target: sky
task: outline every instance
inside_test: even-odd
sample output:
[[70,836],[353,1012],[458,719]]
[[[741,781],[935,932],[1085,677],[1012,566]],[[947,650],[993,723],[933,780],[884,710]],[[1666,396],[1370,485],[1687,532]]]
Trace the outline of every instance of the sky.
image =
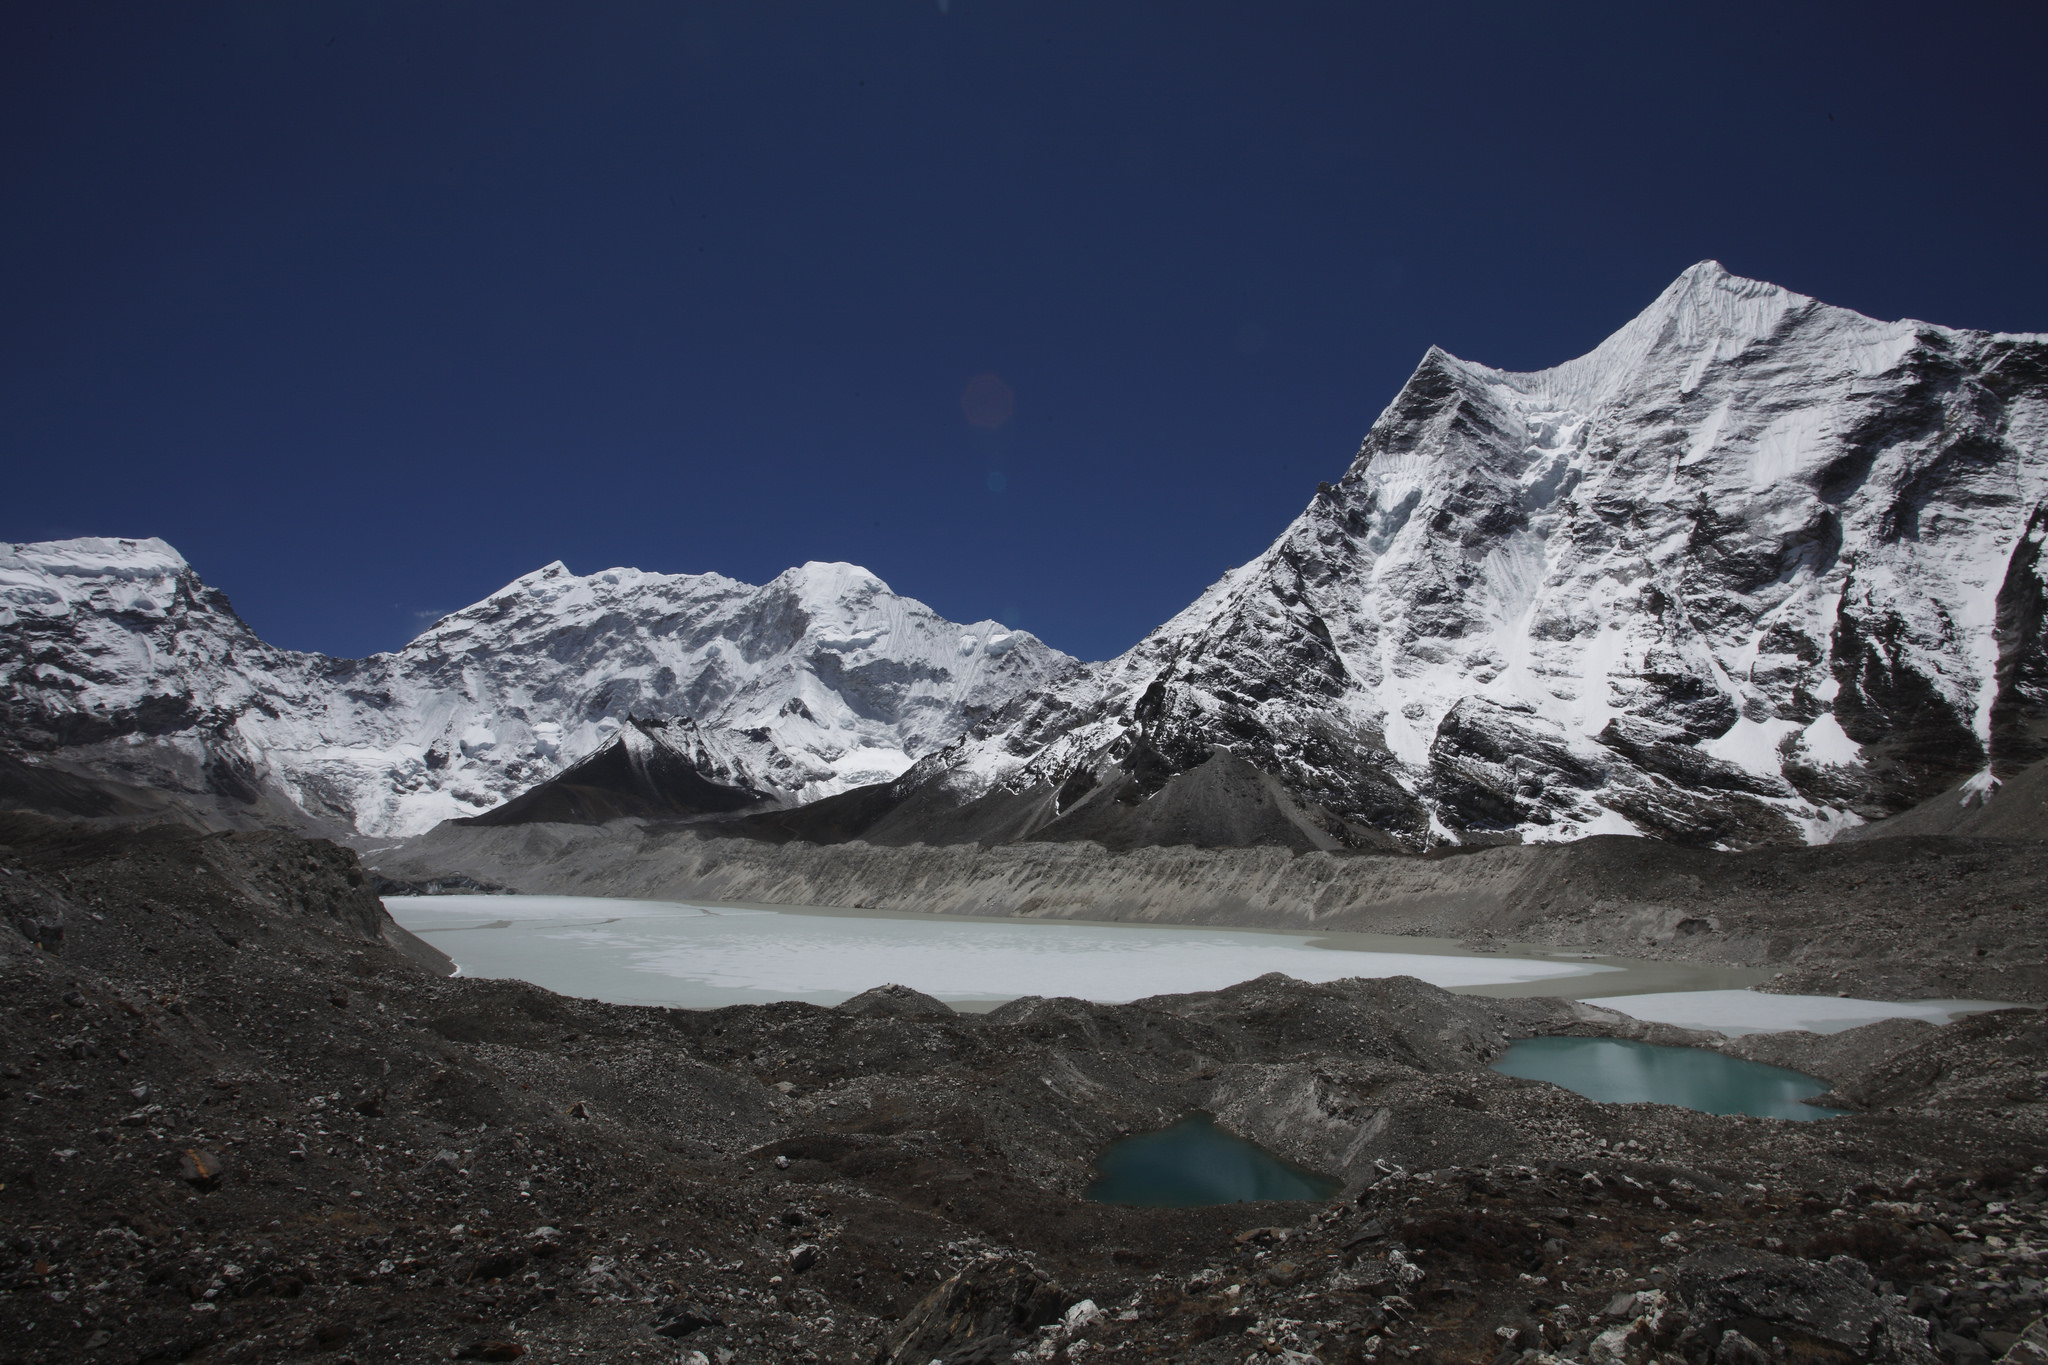
[[1355,450],[1429,345],[1500,368],[1537,369],[1587,351],[1702,258],[1868,314],[2010,331],[2048,331],[2048,102],[2040,99],[2048,11],[2039,6],[1245,3],[986,0],[193,3],[0,4],[0,540],[163,536],[272,643],[351,657],[397,647],[435,619],[550,561],[764,580],[803,560],[851,560],[957,621],[993,617],[1087,659],[1116,655],[1271,541]]

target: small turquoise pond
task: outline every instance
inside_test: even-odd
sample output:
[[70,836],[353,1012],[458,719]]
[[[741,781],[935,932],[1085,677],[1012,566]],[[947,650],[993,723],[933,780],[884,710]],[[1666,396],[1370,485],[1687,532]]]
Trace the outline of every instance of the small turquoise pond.
[[1291,1165],[1254,1144],[1218,1128],[1208,1114],[1195,1113],[1162,1130],[1114,1143],[1095,1163],[1100,1177],[1085,1193],[1095,1202],[1153,1207],[1190,1207],[1253,1201],[1324,1200],[1337,1193],[1340,1183]]
[[1550,1082],[1602,1103],[1652,1102],[1668,1104],[1719,1115],[1738,1114],[1798,1120],[1834,1117],[1849,1112],[1802,1103],[1803,1099],[1827,1091],[1827,1083],[1797,1071],[1729,1057],[1704,1049],[1655,1045],[1625,1040],[1573,1037],[1539,1037],[1516,1041],[1491,1069],[1506,1075]]

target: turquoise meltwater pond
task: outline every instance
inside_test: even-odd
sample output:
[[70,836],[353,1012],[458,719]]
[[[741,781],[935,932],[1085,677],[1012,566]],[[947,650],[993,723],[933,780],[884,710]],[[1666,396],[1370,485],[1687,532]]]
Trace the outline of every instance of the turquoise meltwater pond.
[[1100,1177],[1085,1193],[1096,1202],[1154,1207],[1189,1207],[1253,1201],[1324,1200],[1336,1193],[1340,1183],[1291,1165],[1252,1143],[1220,1129],[1207,1114],[1196,1113],[1162,1130],[1114,1143],[1095,1163]]
[[1709,1050],[1601,1038],[1541,1037],[1516,1041],[1491,1069],[1506,1075],[1551,1082],[1597,1101],[1612,1103],[1655,1102],[1721,1115],[1736,1114],[1809,1121],[1849,1113],[1802,1102],[1829,1089],[1825,1082],[1792,1070],[1729,1057]]

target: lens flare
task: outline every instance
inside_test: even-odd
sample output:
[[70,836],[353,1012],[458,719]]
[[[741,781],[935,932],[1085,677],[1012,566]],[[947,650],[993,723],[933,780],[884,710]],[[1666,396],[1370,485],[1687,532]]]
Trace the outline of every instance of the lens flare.
[[1001,378],[992,373],[985,373],[975,377],[968,382],[960,401],[963,413],[969,423],[977,427],[992,430],[999,428],[1014,416],[1014,392]]

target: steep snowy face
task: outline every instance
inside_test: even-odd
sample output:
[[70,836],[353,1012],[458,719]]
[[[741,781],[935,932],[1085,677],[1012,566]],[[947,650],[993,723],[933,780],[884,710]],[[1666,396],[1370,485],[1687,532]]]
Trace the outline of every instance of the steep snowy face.
[[454,744],[466,758],[506,744],[520,751],[579,754],[594,750],[628,716],[692,718],[729,753],[740,783],[803,800],[895,777],[920,755],[953,740],[974,722],[1073,662],[1031,636],[989,621],[953,624],[854,565],[806,563],[757,588],[713,574],[665,576],[618,569],[579,578],[557,562],[520,579],[493,597],[439,622],[392,658],[388,670],[400,686],[430,698],[479,697]]
[[301,689],[307,658],[269,648],[249,630],[221,594],[206,587],[177,552],[161,540],[84,539],[37,544],[0,545],[0,670],[4,670],[7,738],[26,738],[35,747],[75,747],[111,740],[188,733],[218,738],[261,698],[287,697]]
[[579,577],[557,562],[442,620],[400,651],[353,662],[269,648],[163,541],[80,540],[0,549],[0,659],[10,740],[153,785],[212,791],[250,800],[264,791],[305,812],[369,834],[409,834],[493,806],[595,750],[630,718],[694,718],[695,759],[722,780],[799,801],[892,777],[1015,697],[1074,665],[1031,635],[988,622],[953,624],[853,565],[808,563],[758,587],[715,575],[659,575],[621,568]]
[[1035,698],[931,765],[958,795],[1081,785],[1139,754],[1166,773],[1199,765],[1219,744],[1273,774],[1332,825],[1375,826],[1410,842],[1633,832],[1736,845],[1815,838],[1906,806],[1974,772],[2039,756],[2048,710],[2039,548],[2048,513],[2048,337],[1993,335],[1867,318],[1704,264],[1689,270],[1641,315],[1589,355],[1537,374],[1504,373],[1432,351],[1370,432],[1348,473],[1319,494],[1265,554],[1232,572],[1128,654]]

